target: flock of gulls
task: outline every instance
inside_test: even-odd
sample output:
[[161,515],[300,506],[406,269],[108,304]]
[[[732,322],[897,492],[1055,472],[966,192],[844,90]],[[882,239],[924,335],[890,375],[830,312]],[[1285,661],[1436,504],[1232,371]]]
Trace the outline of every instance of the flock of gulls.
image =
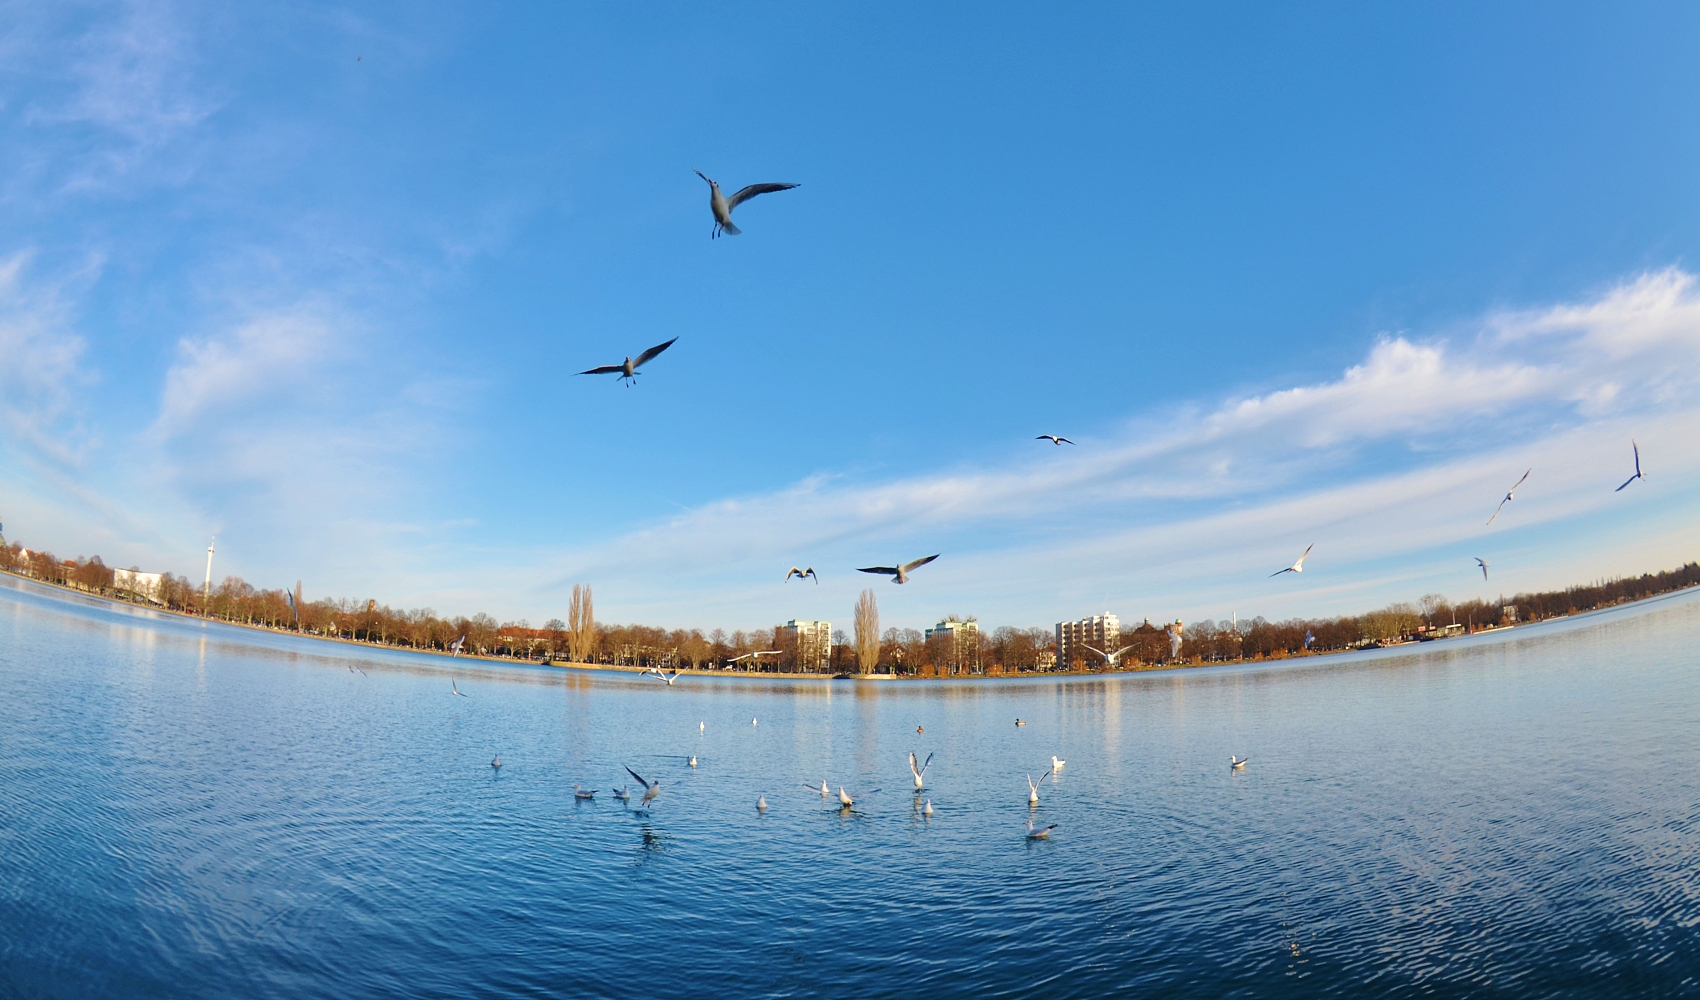
[[[1048,840],[1059,824],[1036,825],[1032,816],[1040,805],[1040,789],[1045,781],[1061,775],[1068,761],[1052,754],[1049,767],[1035,779],[1032,773],[1025,774],[1028,815],[1025,820],[1025,839],[1029,841]],[[912,812],[929,822],[936,812],[926,777],[936,755],[930,752],[923,761],[913,750],[907,754],[907,765],[913,784]],[[802,782],[803,787],[826,803],[833,803],[840,816],[858,815],[857,801],[881,792],[880,787],[851,793],[843,783],[835,787],[823,777],[818,786],[811,781]],[[628,764],[623,768],[642,790],[635,807],[631,802],[633,791],[629,786],[612,788],[612,797],[633,809],[651,810],[661,793],[661,781],[645,779]],[[593,802],[600,789],[587,789],[575,782],[573,794],[575,802]],[[1230,772],[1243,771],[1250,760],[1230,754]],[[758,794],[754,805],[758,815],[765,815],[770,807],[764,792]],[[490,762],[491,770],[499,772],[504,765],[499,753]],[[451,694],[456,697],[467,698],[459,689],[457,680],[451,679]],[[692,755],[685,759],[687,766],[695,770],[699,765],[698,756]],[[1028,721],[1017,718],[1016,727],[1027,727]],[[707,731],[705,722],[699,722],[699,732]],[[925,734],[924,726],[917,726],[916,733]],[[751,718],[752,729],[758,725],[758,719]]]
[[[710,209],[714,222],[710,239],[726,235],[740,235],[742,231],[732,223],[732,213],[739,205],[759,195],[789,190],[801,186],[796,183],[766,182],[747,185],[728,197],[722,191],[718,183],[699,170],[694,170],[708,185]],[[642,366],[659,355],[677,341],[676,337],[644,351],[635,357],[627,356],[622,363],[595,367],[577,374],[588,375],[614,374],[628,387],[634,384]],[[888,575],[898,584],[908,583],[908,572],[937,558],[938,554],[897,566],[860,568],[859,572]],[[1532,472],[1531,467],[1507,492],[1486,524],[1491,526]],[[793,566],[784,578],[787,583],[793,578],[812,579],[818,584],[820,578],[813,568],[801,569]],[[1301,574],[1306,557],[1314,546],[1313,542],[1292,565],[1273,573],[1272,577],[1288,573]],[[1619,487],[1619,492],[1637,479],[1644,478],[1640,463],[1638,444],[1632,440],[1635,473]],[[1055,446],[1076,445],[1070,438],[1054,434],[1040,434],[1034,440],[1047,441]],[[1486,580],[1488,565],[1479,556],[1476,560]]]

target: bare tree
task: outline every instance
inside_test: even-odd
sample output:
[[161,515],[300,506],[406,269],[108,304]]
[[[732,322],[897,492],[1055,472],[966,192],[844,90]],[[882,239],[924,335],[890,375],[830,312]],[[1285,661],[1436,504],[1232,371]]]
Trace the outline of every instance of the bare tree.
[[592,590],[588,584],[575,584],[570,598],[567,625],[567,638],[569,649],[569,660],[573,662],[586,662],[595,645],[596,635]]
[[856,655],[859,669],[863,673],[873,672],[878,665],[880,649],[879,615],[874,591],[870,588],[862,591],[854,610],[854,628]]

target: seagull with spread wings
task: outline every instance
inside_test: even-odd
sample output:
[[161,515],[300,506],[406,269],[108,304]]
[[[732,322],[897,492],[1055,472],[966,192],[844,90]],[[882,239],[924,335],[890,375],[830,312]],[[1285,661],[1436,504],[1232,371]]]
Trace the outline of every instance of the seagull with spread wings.
[[1132,647],[1126,646],[1118,647],[1115,651],[1106,652],[1086,644],[1082,643],[1083,647],[1104,657],[1106,662],[1106,668],[1114,668],[1115,664],[1115,658]]
[[640,804],[645,807],[652,808],[652,802],[659,795],[660,787],[660,781],[650,782],[640,776],[628,766],[624,767],[632,777],[644,786],[644,791]]
[[923,781],[925,773],[934,755],[930,753],[925,762],[917,764],[917,755],[911,750],[908,760],[913,777],[916,791],[920,792],[924,786]]
[[1074,445],[1076,443],[1067,438],[1054,435],[1038,435],[1035,440],[1048,440],[1057,446],[1064,444]]
[[858,571],[866,573],[887,575],[892,576],[896,584],[905,584],[908,580],[908,574],[919,567],[938,559],[939,553],[895,567],[877,567],[859,568]]
[[1634,457],[1635,473],[1613,492],[1622,490],[1635,480],[1644,478],[1639,461],[1638,444],[1632,438],[1632,447],[1634,450]]
[[1277,576],[1287,573],[1303,573],[1302,565],[1314,547],[1314,543],[1311,544],[1292,566],[1286,568],[1270,575],[1272,577]]
[[812,567],[801,570],[794,565],[789,571],[786,577],[786,583],[794,576],[801,578],[813,578],[818,586],[819,580],[818,574]]
[[711,193],[710,199],[711,209],[716,223],[710,238],[715,238],[724,233],[730,235],[740,235],[741,231],[732,222],[731,213],[737,206],[758,195],[787,190],[800,186],[795,183],[759,183],[749,185],[737,191],[729,198],[724,196],[718,184],[699,170],[693,171],[710,185]]
[[681,672],[676,670],[669,674],[665,673],[658,667],[652,665],[643,671],[640,676],[652,675],[666,682],[667,686],[673,686]]
[[458,690],[458,685],[455,680],[456,679],[451,678],[451,687],[453,696],[466,697],[466,695]]
[[1526,471],[1522,477],[1513,486],[1507,493],[1501,501],[1494,514],[1486,524],[1490,526],[1499,515],[1505,504],[1513,500],[1516,489],[1520,487],[1527,479],[1531,473],[1532,469]]
[[621,364],[600,366],[577,374],[582,375],[611,374],[619,373],[619,380],[629,387],[640,373],[638,369],[671,346],[679,337],[675,337],[666,342],[647,349],[634,359],[628,355]]
[[1479,557],[1474,557],[1482,572],[1484,577],[1484,581],[1488,579],[1489,564],[1484,560]]
[[[1027,780],[1029,785],[1030,791],[1028,802],[1029,808],[1036,808],[1039,804],[1039,798],[1037,793],[1038,785],[1032,778],[1031,775],[1027,775]],[[1040,781],[1042,781],[1056,772],[1054,767],[1041,775]]]

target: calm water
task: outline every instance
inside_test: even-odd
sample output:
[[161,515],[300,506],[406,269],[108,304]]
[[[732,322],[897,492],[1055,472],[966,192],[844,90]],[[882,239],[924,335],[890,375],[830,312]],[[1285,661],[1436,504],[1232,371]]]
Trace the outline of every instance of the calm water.
[[[0,995],[36,997],[959,996],[1614,996],[1700,993],[1700,721],[1693,668],[1700,645],[1700,595],[1391,656],[1094,680],[945,685],[656,680],[481,665],[276,637],[91,604],[7,580],[0,583]],[[1027,784],[1057,754],[1068,765],[1042,788],[1037,820],[1059,825],[1051,843],[1025,842]],[[651,814],[609,799],[626,762],[664,788]],[[937,754],[927,779],[936,815],[917,815],[904,756],[909,750]],[[842,814],[801,786],[824,779],[867,794],[857,813]],[[593,803],[574,804],[573,782],[602,790]],[[1245,772],[1228,771],[1230,752],[1253,758]]]

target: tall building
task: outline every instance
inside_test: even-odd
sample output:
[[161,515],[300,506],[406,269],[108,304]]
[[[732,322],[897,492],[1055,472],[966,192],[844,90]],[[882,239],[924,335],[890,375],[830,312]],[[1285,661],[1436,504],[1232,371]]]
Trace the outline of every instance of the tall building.
[[1084,646],[1091,646],[1105,653],[1114,653],[1121,645],[1121,629],[1119,618],[1113,614],[1107,613],[1071,622],[1061,622],[1056,625],[1056,643],[1057,663],[1060,669],[1071,669],[1075,659],[1079,658],[1089,666],[1102,663],[1103,657]]
[[925,639],[930,642],[935,636],[949,636],[953,641],[947,666],[974,669],[979,668],[979,631],[977,621],[966,621],[948,620],[940,622],[925,631]]
[[795,669],[805,671],[824,671],[830,666],[831,644],[831,622],[825,621],[791,620],[778,630],[780,641],[788,646],[794,644],[796,660]]

